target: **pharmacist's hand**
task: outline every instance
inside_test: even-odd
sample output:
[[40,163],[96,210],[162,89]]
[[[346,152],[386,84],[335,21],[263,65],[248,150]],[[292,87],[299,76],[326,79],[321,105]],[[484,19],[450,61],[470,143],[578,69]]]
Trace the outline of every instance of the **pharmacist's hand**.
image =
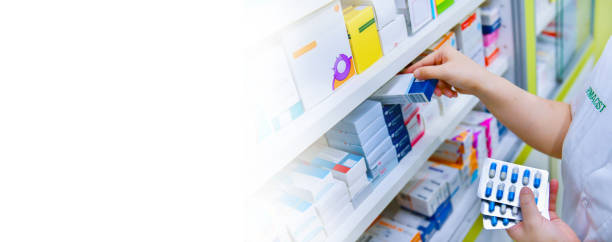
[[514,240],[519,242],[524,241],[580,241],[572,229],[558,217],[555,211],[558,187],[558,182],[555,178],[550,181],[549,211],[550,217],[550,221],[541,215],[536,206],[533,193],[530,189],[525,187],[520,190],[520,205],[523,218],[523,221],[512,227],[507,230],[508,235]]
[[[459,93],[476,94],[478,87],[490,77],[495,75],[486,70],[483,66],[479,65],[449,45],[445,45],[411,66],[404,69],[399,73],[414,73],[415,77],[422,80],[435,79],[441,80],[438,84],[434,92],[437,96],[444,95],[451,97],[457,97],[456,89]],[[451,87],[455,87],[454,91]]]

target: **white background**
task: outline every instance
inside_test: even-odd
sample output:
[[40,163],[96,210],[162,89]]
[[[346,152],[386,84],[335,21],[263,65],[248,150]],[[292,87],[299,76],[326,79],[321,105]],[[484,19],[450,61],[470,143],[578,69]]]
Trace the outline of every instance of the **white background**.
[[88,1],[35,1],[22,0],[0,2],[0,241],[207,241],[240,239],[242,229],[240,181],[243,150],[244,117],[240,117],[243,92],[240,71],[243,67],[240,30],[241,1],[138,1],[134,0]]

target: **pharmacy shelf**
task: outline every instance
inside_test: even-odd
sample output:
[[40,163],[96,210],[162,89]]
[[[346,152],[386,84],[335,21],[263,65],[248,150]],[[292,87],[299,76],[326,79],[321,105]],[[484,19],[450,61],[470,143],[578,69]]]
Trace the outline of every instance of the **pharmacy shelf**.
[[480,200],[477,196],[477,180],[474,183],[470,185],[468,189],[464,191],[459,191],[464,193],[457,204],[453,204],[453,211],[438,232],[437,230],[431,239],[432,242],[443,241],[461,241],[466,235],[471,227],[478,217],[480,212],[479,209]]
[[249,154],[255,154],[256,162],[246,162],[249,173],[258,175],[249,178],[249,182],[245,188],[248,192],[253,193],[265,183],[270,177],[281,169],[293,159],[321,137],[332,127],[370,96],[441,36],[447,32],[463,18],[476,9],[485,0],[466,0],[457,2],[437,18],[415,34],[411,36],[397,47],[389,54],[384,56],[371,66],[363,73],[354,77],[323,101],[313,108],[307,111],[301,116],[275,134],[265,139],[259,144],[249,147]]
[[449,112],[443,115],[430,125],[426,125],[425,135],[400,162],[371,192],[359,205],[352,215],[346,219],[336,232],[332,234],[328,237],[328,241],[355,241],[366,229],[424,164],[437,148],[451,133],[459,123],[476,104],[479,100],[475,97],[470,95],[461,95],[454,100]]

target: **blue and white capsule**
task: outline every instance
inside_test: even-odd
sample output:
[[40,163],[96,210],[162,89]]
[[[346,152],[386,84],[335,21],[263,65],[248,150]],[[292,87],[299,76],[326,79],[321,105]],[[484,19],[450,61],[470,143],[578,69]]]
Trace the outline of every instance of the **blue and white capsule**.
[[518,207],[514,206],[513,208],[512,206],[512,214],[515,216],[519,215],[518,214]]
[[504,187],[504,183],[499,183],[501,184],[498,184],[496,196],[497,200],[501,200],[503,197]]
[[507,218],[503,218],[502,221],[503,225],[505,226],[509,224],[509,219]]
[[494,216],[492,216],[491,219],[491,224],[492,226],[496,226],[498,221],[498,218]]
[[507,205],[505,204],[501,204],[500,206],[500,210],[501,214],[505,214],[507,209]]
[[495,202],[493,201],[489,201],[489,209],[488,207],[489,212],[493,212],[495,208]]
[[514,167],[512,170],[511,178],[511,182],[514,183],[516,183],[518,179],[519,168],[518,167]]
[[538,170],[538,173],[537,171],[534,177],[534,186],[535,188],[539,188],[539,187],[541,183],[541,174]]
[[517,188],[513,185],[511,185],[509,189],[508,198],[509,201],[513,201],[515,197],[516,189]]
[[507,165],[503,165],[501,168],[500,175],[500,180],[503,181],[506,179],[507,175],[508,166]]
[[537,190],[532,191],[534,192],[535,203],[536,203],[537,205],[538,201],[539,194]]
[[530,172],[527,168],[524,172],[522,180],[523,185],[525,185],[525,187],[528,183],[529,185]]
[[489,175],[490,178],[493,178],[494,177],[496,172],[496,168],[497,164],[493,162],[492,162],[490,166]]
[[485,193],[485,197],[487,197],[491,196],[492,191],[493,181],[488,181],[486,185]]

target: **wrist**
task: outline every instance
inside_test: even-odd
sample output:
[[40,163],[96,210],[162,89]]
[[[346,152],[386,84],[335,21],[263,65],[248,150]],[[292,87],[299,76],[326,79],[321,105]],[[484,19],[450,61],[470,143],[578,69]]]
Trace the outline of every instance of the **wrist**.
[[481,99],[489,93],[494,92],[500,84],[503,78],[496,75],[490,72],[483,68],[484,69],[483,71],[475,83],[476,84],[473,89],[474,93],[473,94]]

